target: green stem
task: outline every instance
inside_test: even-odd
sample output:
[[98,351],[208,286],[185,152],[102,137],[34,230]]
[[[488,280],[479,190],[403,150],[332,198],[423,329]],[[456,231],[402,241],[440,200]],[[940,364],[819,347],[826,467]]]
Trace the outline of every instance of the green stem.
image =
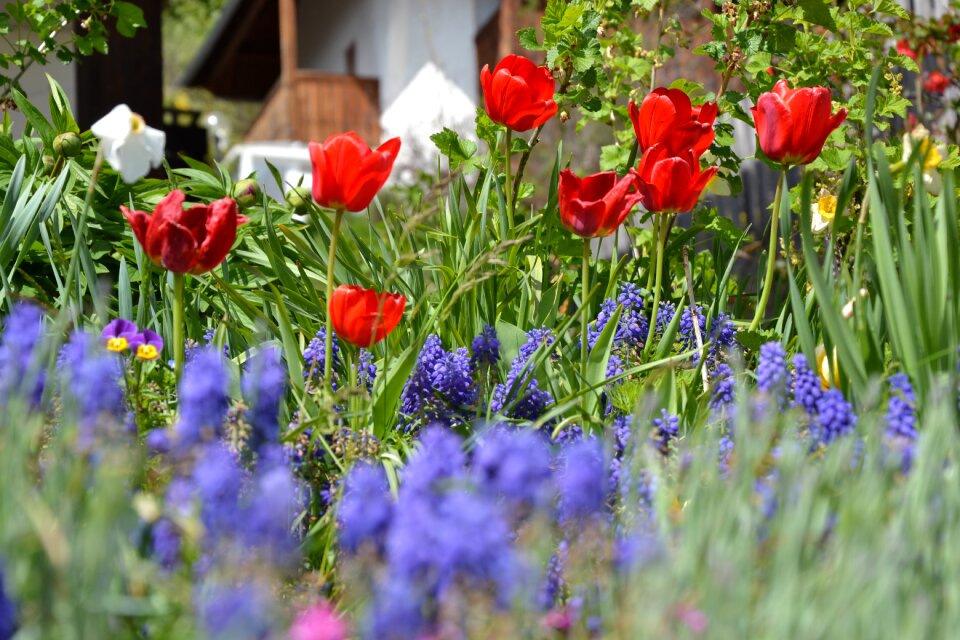
[[511,174],[512,168],[512,131],[507,127],[505,138],[505,188],[504,193],[506,201],[508,220],[508,229],[512,229],[514,222],[514,206]]
[[181,273],[173,273],[174,287],[173,316],[173,330],[175,373],[176,379],[179,383],[182,374],[185,357],[185,340],[184,331],[185,327],[184,310],[184,291],[185,275]]
[[[654,296],[646,343],[644,347],[644,353],[648,354],[651,348],[655,336],[659,306],[661,295],[663,266],[665,250],[666,238],[669,234],[670,227],[666,219],[660,221],[659,218],[656,225],[657,231],[656,245],[657,246],[655,280],[653,291]],[[658,219],[660,214],[654,214]]]
[[581,309],[582,315],[581,338],[581,387],[584,391],[584,407],[586,407],[586,388],[589,386],[587,382],[588,340],[588,325],[589,321],[588,300],[590,291],[589,282],[589,276],[590,272],[589,263],[591,254],[590,247],[590,239],[585,237],[583,245],[582,278],[582,292]]
[[[659,250],[658,251],[660,228],[660,216],[654,213],[652,217],[654,235],[651,247],[650,265],[651,267],[655,264]],[[648,268],[647,273],[647,278],[646,289],[649,290],[653,287],[654,269],[652,268]]]
[[98,148],[97,155],[92,170],[83,207],[78,217],[74,245],[74,250],[68,268],[66,279],[61,293],[61,297],[64,304],[68,303],[72,287],[77,276],[80,248],[84,240],[86,222],[96,188],[97,180],[104,161],[102,143]]
[[786,168],[779,173],[770,229],[770,239],[768,253],[768,258],[761,296],[758,302],[753,320],[749,327],[749,332],[757,329],[766,309],[772,289],[778,244],[778,224],[780,216],[781,199],[783,190],[783,185],[786,180]]
[[334,287],[334,266],[339,233],[344,213],[343,209],[336,209],[335,218],[329,250],[327,276],[326,305],[327,305],[325,342],[324,383],[330,384],[332,367],[332,340],[333,334],[330,308]]

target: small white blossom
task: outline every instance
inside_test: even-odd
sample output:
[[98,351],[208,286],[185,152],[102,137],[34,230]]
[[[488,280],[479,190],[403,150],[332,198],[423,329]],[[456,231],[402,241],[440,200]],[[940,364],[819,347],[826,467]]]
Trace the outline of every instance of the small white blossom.
[[152,168],[160,167],[164,154],[165,132],[147,126],[142,117],[132,112],[126,104],[120,104],[92,126],[91,131],[101,140],[105,158],[114,169],[119,172],[123,180],[129,184],[147,175]]

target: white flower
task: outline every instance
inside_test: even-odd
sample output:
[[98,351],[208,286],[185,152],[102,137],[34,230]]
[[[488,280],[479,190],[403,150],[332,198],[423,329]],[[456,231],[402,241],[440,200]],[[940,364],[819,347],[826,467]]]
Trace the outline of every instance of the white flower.
[[919,125],[903,136],[903,148],[902,161],[905,163],[909,162],[914,152],[915,145],[919,150],[918,154],[921,158],[924,186],[929,193],[936,195],[940,193],[942,186],[940,175],[937,170],[946,152],[943,148],[937,145],[936,141],[925,127]]
[[147,126],[142,117],[132,112],[125,103],[117,106],[108,114],[99,120],[91,127],[91,131],[101,140],[106,160],[118,172],[126,183],[132,183],[147,175],[152,168],[159,167],[164,156],[165,132]]
[[821,191],[817,200],[811,204],[811,228],[814,233],[821,233],[829,228],[836,214],[837,204],[837,197],[831,194],[825,189]]

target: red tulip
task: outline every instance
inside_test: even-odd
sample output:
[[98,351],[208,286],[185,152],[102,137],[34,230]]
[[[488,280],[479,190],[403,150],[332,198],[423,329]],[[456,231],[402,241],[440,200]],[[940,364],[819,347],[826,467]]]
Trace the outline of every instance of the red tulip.
[[234,243],[238,226],[247,222],[247,218],[238,214],[237,205],[232,199],[225,198],[206,205],[196,205],[184,210],[182,205],[185,199],[184,192],[175,189],[159,202],[152,215],[121,206],[121,210],[132,228],[138,240],[151,260],[165,269],[178,273],[200,274],[211,270],[222,262]]
[[908,57],[914,60],[917,60],[918,54],[911,46],[909,40],[906,38],[902,38],[896,42],[895,47],[897,53]]
[[485,109],[492,120],[514,131],[521,132],[536,128],[543,124],[557,112],[558,107],[554,100],[555,80],[547,68],[536,64],[523,56],[515,55],[508,55],[499,62],[491,74],[488,64],[481,69],[480,79],[484,95]]
[[566,229],[584,238],[607,237],[616,230],[639,200],[640,196],[635,189],[636,174],[630,173],[618,180],[616,172],[610,171],[579,178],[569,168],[560,172],[558,193],[559,199],[559,210],[561,222]]
[[320,206],[332,209],[343,209],[354,213],[365,210],[389,177],[400,148],[400,138],[394,138],[387,141],[374,151],[353,132],[330,136],[322,145],[312,141],[308,146],[313,172],[312,196]]
[[939,71],[932,71],[924,84],[924,90],[930,93],[939,94],[943,94],[950,85],[950,78]]
[[359,347],[367,348],[386,337],[398,324],[405,308],[406,300],[402,294],[378,293],[373,290],[351,285],[341,285],[334,291],[329,304],[329,311],[336,334],[341,338]]
[[678,156],[671,155],[666,146],[658,144],[652,147],[645,152],[636,170],[637,178],[636,182],[641,204],[649,211],[659,213],[674,213],[690,211],[694,208],[703,190],[718,171],[718,167],[711,167],[701,172],[699,160],[689,148],[685,153]]
[[820,153],[827,137],[846,119],[847,109],[841,109],[831,117],[831,95],[829,89],[822,87],[790,89],[786,81],[782,79],[775,84],[773,91],[761,95],[756,107],[752,108],[760,146],[765,154],[773,161],[786,165],[807,164],[815,160]]
[[664,144],[671,155],[680,155],[685,149],[692,149],[697,158],[711,146],[714,139],[713,125],[718,112],[717,103],[706,103],[700,106],[693,107],[686,93],[678,89],[660,88],[656,89],[645,97],[639,108],[631,101],[628,110],[639,144],[639,150],[642,152],[657,144]]

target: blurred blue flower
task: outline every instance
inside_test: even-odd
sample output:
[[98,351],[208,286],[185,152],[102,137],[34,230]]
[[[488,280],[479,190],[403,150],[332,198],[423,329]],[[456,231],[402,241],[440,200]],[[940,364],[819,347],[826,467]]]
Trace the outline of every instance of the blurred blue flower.
[[887,404],[885,437],[888,443],[901,452],[901,468],[906,473],[911,467],[914,456],[917,436],[916,423],[916,397],[908,376],[901,373],[891,376],[889,380],[890,396]]
[[173,568],[179,558],[181,547],[181,536],[178,527],[169,518],[162,518],[154,523],[151,530],[152,552],[153,556],[164,570]]
[[250,409],[246,416],[251,428],[247,445],[252,452],[259,452],[263,446],[278,444],[280,435],[279,422],[279,413],[286,389],[287,371],[278,348],[268,346],[256,352],[248,362],[242,381],[242,389],[244,397]]
[[565,522],[582,521],[598,514],[603,510],[606,498],[608,485],[601,445],[596,439],[586,439],[565,446],[561,453],[561,466],[558,479],[560,498],[560,508],[561,520]]
[[75,332],[65,348],[61,373],[66,383],[66,390],[71,401],[70,405],[75,411],[80,433],[80,445],[88,448],[96,435],[107,435],[107,428],[123,424],[125,411],[124,395],[121,380],[123,373],[118,357],[95,348],[94,336],[81,332]]
[[549,449],[542,435],[529,429],[510,430],[498,427],[483,435],[473,455],[472,468],[479,487],[486,495],[503,498],[510,507],[513,514],[521,514],[544,505],[550,497],[551,457]]
[[32,304],[20,303],[15,306],[5,320],[3,331],[0,337],[0,406],[6,405],[12,394],[25,394],[28,401],[34,407],[39,405],[43,393],[45,372],[40,352],[42,332],[42,315],[40,309]]
[[201,518],[205,528],[205,544],[214,545],[223,537],[232,534],[236,529],[240,513],[239,493],[244,481],[244,474],[233,454],[220,443],[211,443],[202,447],[197,456],[192,476],[193,487],[201,506]]
[[410,458],[403,472],[400,493],[401,499],[407,495],[428,495],[440,486],[456,478],[464,478],[466,461],[460,438],[450,431],[438,427],[434,427],[424,431],[420,439],[420,447]]
[[351,553],[356,553],[366,545],[379,553],[383,551],[393,511],[393,504],[386,476],[382,466],[377,466],[367,463],[359,463],[351,469],[344,482],[344,489],[338,512],[338,534],[341,549]]
[[228,373],[222,355],[215,350],[205,349],[196,354],[193,360],[186,365],[179,389],[179,418],[174,427],[176,445],[183,451],[199,443],[215,441],[222,435],[224,422],[229,404],[228,390],[229,380]]
[[757,389],[779,400],[783,399],[786,390],[787,380],[787,370],[786,353],[781,344],[775,340],[761,345],[756,372],[757,380]]
[[197,597],[197,608],[201,625],[206,637],[212,640],[265,640],[271,636],[274,613],[269,596],[264,589],[253,583],[235,585],[219,584],[205,584]]
[[419,586],[404,579],[391,576],[375,590],[373,601],[368,611],[368,617],[361,636],[366,640],[405,640],[425,638],[429,637],[428,623],[424,616],[424,602],[427,597]]
[[666,409],[661,409],[661,416],[652,420],[653,432],[651,440],[660,453],[666,456],[670,451],[670,444],[677,436],[679,432],[679,417],[668,413]]
[[812,428],[813,444],[828,445],[838,438],[852,433],[857,420],[851,404],[847,402],[841,391],[837,389],[828,389],[823,394],[817,404],[817,412]]
[[809,367],[806,357],[799,352],[792,358],[793,372],[791,385],[793,396],[792,406],[801,406],[810,417],[816,415],[818,404],[823,393],[822,386],[819,376]]
[[727,364],[719,364],[712,373],[711,396],[709,403],[710,407],[715,410],[720,410],[733,404],[735,394],[735,379],[733,371]]
[[301,506],[298,500],[299,488],[286,461],[280,453],[280,447],[275,445],[260,460],[249,489],[243,497],[239,516],[236,520],[236,528],[242,543],[249,549],[254,550],[271,559],[276,564],[285,565],[292,558],[297,542],[293,532],[294,521],[301,512]]
[[18,624],[17,608],[8,595],[5,588],[3,570],[2,565],[0,565],[0,640],[11,640],[16,632]]

